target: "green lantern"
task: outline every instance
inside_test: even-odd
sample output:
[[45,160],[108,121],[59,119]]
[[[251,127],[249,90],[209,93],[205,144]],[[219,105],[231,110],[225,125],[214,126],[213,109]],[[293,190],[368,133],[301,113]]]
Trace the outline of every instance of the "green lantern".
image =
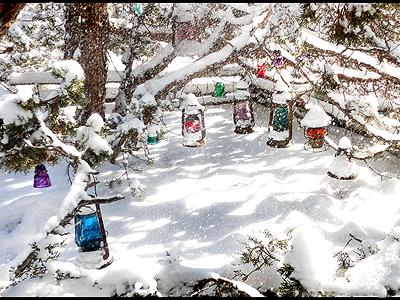
[[276,132],[281,132],[289,129],[289,127],[288,106],[284,104],[280,105],[278,104],[275,109],[274,112],[273,120],[272,124],[273,130],[278,131]]
[[223,82],[217,82],[215,86],[215,87],[213,95],[215,97],[223,97],[225,92],[225,87]]

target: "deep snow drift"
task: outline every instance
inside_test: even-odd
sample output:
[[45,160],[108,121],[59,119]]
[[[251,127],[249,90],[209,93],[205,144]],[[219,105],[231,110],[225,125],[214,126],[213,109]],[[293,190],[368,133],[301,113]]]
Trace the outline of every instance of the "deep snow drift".
[[[235,134],[232,119],[232,105],[224,105],[217,107],[206,107],[205,122],[207,130],[207,144],[199,148],[182,147],[181,111],[167,113],[165,119],[169,131],[159,144],[148,146],[155,161],[150,167],[140,160],[130,159],[130,176],[139,180],[146,188],[141,196],[133,197],[127,190],[125,180],[110,191],[104,183],[124,172],[115,166],[105,165],[98,179],[102,182],[97,191],[99,195],[124,194],[126,198],[118,202],[101,206],[111,254],[114,258],[113,264],[103,270],[91,270],[77,266],[85,253],[79,253],[74,241],[73,225],[66,227],[71,233],[57,261],[49,264],[49,272],[42,278],[28,280],[2,291],[1,296],[109,296],[116,292],[122,294],[127,284],[135,285],[135,290],[144,294],[158,289],[162,295],[171,295],[179,291],[181,281],[187,282],[209,276],[212,271],[230,279],[236,269],[243,246],[239,241],[247,241],[247,235],[266,229],[279,234],[292,227],[296,228],[293,243],[294,251],[286,258],[295,268],[294,274],[307,288],[342,294],[384,296],[385,286],[396,287],[400,279],[399,245],[389,243],[387,236],[399,222],[400,202],[398,198],[400,187],[398,179],[381,179],[360,161],[356,161],[359,171],[358,178],[352,181],[340,182],[325,175],[335,153],[333,149],[313,153],[304,150],[304,133],[295,120],[293,125],[294,143],[290,148],[276,149],[266,146],[268,111],[264,106],[255,105],[256,124],[254,133],[246,135]],[[70,186],[64,162],[55,167],[47,166],[53,185],[45,189],[32,188],[33,174],[0,174],[0,236],[2,243],[0,250],[0,287],[8,284],[10,268],[17,265],[30,250],[29,244],[43,236],[47,220],[57,213]],[[349,232],[363,240],[371,239],[377,242],[379,253],[366,258],[350,270],[347,279],[334,277],[338,262],[332,256],[344,247],[349,238]],[[252,275],[246,283],[261,290],[279,285],[280,278],[273,267]],[[62,280],[58,284],[52,277],[57,268],[75,278]],[[330,128],[329,137],[337,142],[342,135]],[[387,166],[396,169],[395,162],[386,162]]]

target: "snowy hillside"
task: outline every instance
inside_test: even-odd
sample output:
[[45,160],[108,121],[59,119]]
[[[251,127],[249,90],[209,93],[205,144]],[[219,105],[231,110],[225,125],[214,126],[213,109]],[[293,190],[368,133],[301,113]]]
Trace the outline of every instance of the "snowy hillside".
[[[399,288],[400,272],[399,242],[390,243],[387,236],[399,222],[399,201],[400,185],[397,179],[381,179],[360,161],[355,161],[359,168],[358,178],[352,181],[339,181],[325,175],[335,153],[331,148],[324,152],[309,152],[304,150],[304,134],[295,121],[292,147],[277,149],[266,146],[268,111],[264,106],[255,106],[256,132],[246,135],[233,134],[232,108],[229,104],[218,107],[206,107],[205,122],[207,130],[207,144],[199,148],[182,147],[181,111],[167,112],[165,118],[169,131],[159,144],[149,146],[155,164],[149,166],[137,159],[130,160],[130,177],[139,179],[145,188],[141,196],[133,197],[126,192],[126,182],[114,186],[113,190],[108,189],[105,182],[122,173],[121,169],[108,164],[101,171],[98,195],[121,193],[127,197],[119,202],[101,205],[110,251],[115,261],[105,269],[98,270],[79,267],[85,259],[74,243],[74,228],[69,224],[66,244],[57,260],[49,263],[49,272],[42,278],[28,279],[1,292],[1,296],[107,296],[124,293],[126,286],[133,285],[139,294],[154,293],[157,289],[162,296],[181,295],[191,290],[182,283],[190,283],[215,273],[233,279],[235,269],[250,267],[238,265],[244,246],[238,241],[247,242],[247,235],[256,235],[265,228],[278,235],[283,235],[289,228],[294,228],[292,245],[295,250],[284,258],[295,268],[293,275],[310,291],[322,291],[339,295],[363,295],[386,296],[385,287]],[[45,225],[49,218],[57,213],[70,185],[66,173],[66,165],[62,162],[55,167],[47,166],[53,185],[45,190],[32,188],[33,174],[14,174],[0,173],[0,237],[3,242],[0,248],[0,286],[8,286],[9,268],[17,266],[30,250],[30,244],[45,234]],[[350,234],[362,240],[375,241],[380,251],[366,258],[347,271],[346,277],[334,276],[339,265],[334,255],[345,247]],[[250,275],[246,283],[261,291],[277,289],[281,281],[275,265]],[[58,269],[72,277],[56,281],[53,276]],[[342,137],[331,129],[330,138],[336,142]],[[361,245],[351,242],[347,247],[354,250]]]

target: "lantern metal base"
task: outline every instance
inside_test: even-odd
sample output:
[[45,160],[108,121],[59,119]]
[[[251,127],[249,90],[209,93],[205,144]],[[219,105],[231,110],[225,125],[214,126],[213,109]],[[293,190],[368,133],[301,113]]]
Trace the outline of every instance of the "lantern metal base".
[[253,127],[235,127],[234,132],[234,133],[239,134],[248,134],[254,132]]
[[339,177],[331,172],[329,171],[328,170],[327,175],[330,176],[332,178],[340,180],[353,180],[357,178],[357,174],[354,174],[348,177]]
[[328,149],[327,145],[323,142],[325,141],[323,139],[322,142],[318,141],[317,143],[311,139],[304,144],[304,149],[311,152],[322,152],[327,150]]
[[267,141],[267,145],[274,148],[285,148],[291,146],[293,143],[291,139],[279,140],[270,139]]
[[187,144],[183,143],[182,145],[186,147],[188,147],[197,148],[202,146],[206,144],[206,140],[204,139],[201,140],[196,142],[196,144]]

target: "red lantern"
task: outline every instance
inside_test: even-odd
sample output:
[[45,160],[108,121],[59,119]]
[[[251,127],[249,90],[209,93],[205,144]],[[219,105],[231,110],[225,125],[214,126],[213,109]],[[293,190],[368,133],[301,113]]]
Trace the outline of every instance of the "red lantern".
[[258,66],[257,73],[257,78],[265,78],[266,76],[266,65],[264,62],[263,64],[259,64]]
[[322,150],[326,150],[326,147],[322,148],[324,145],[324,138],[327,132],[326,128],[322,127],[318,127],[320,128],[307,128],[305,131],[305,136],[308,140],[308,141],[305,146],[306,151],[307,150],[311,150],[307,147],[310,146],[312,150],[320,149]]
[[318,151],[322,151],[327,150],[325,143],[325,137],[327,133],[327,129],[326,129],[329,124],[331,119],[319,105],[313,104],[300,122],[301,126],[305,127],[304,134],[305,138],[307,138],[307,141],[304,146],[305,150]]
[[189,147],[199,147],[205,144],[206,132],[204,122],[204,114],[203,110],[199,109],[190,109],[190,112],[188,112],[185,107],[182,111],[182,135],[184,138],[183,145]]

